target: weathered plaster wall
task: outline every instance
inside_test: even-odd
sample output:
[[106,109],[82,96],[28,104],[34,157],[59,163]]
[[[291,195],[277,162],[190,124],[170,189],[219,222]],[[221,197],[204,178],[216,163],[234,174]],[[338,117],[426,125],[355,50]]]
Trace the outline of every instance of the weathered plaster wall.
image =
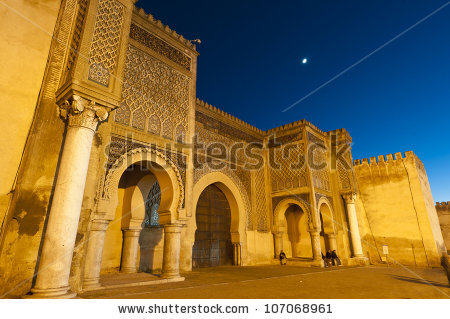
[[294,205],[289,207],[286,211],[284,215],[284,220],[285,224],[284,226],[286,230],[283,235],[283,248],[288,258],[295,257],[312,258],[313,254],[312,252],[311,239],[310,235],[308,231],[308,225],[307,220],[306,213],[301,210],[299,206]]
[[101,269],[103,273],[118,271],[120,266],[122,247],[123,242],[122,225],[121,221],[122,217],[122,209],[124,200],[125,190],[122,188],[118,188],[118,205],[116,211],[115,217],[108,225],[105,236],[105,241],[102,258]]
[[[29,291],[38,262],[42,233],[52,194],[65,124],[58,116],[55,101],[55,92],[62,72],[73,15],[70,9],[70,1],[39,1],[8,1],[8,5],[17,11],[6,10],[1,6],[2,42],[9,46],[2,46],[0,86],[2,93],[0,97],[2,104],[0,120],[2,128],[11,132],[0,141],[7,153],[2,152],[0,177],[3,183],[2,187],[9,190],[12,186],[12,181],[17,172],[17,179],[8,211],[3,223],[0,246],[0,295],[20,296]],[[34,113],[34,118],[30,133],[24,149],[25,140],[31,124]],[[57,26],[54,41],[50,45],[56,21]],[[67,9],[58,12],[60,5]],[[17,170],[21,155],[22,159],[19,170]],[[0,214],[3,218],[4,209]],[[30,18],[24,20],[23,16]]]
[[357,203],[358,217],[364,253],[368,253],[372,262],[380,262],[383,255],[382,250],[382,245],[388,245],[390,260],[395,263],[425,267],[438,266],[443,242],[442,238],[436,230],[438,226],[435,208],[429,205],[428,201],[432,198],[425,171],[421,162],[412,152],[406,152],[405,158],[399,153],[395,153],[395,160],[391,153],[385,160],[384,156],[378,156],[378,162],[374,157],[369,160],[355,161],[355,170],[359,192],[359,199]]
[[274,251],[273,246],[274,248],[273,236],[271,232],[246,231],[247,237],[247,265],[268,264],[273,260]]
[[436,209],[439,220],[440,226],[444,240],[445,245],[448,253],[450,252],[450,201],[448,202],[436,202]]
[[0,41],[2,45],[0,51],[0,106],[0,126],[4,132],[9,132],[0,138],[0,146],[3,151],[0,160],[0,211],[0,222],[3,221],[10,198],[10,192],[14,187],[14,183],[34,114],[39,93],[41,87],[50,47],[52,37],[61,1],[55,0],[41,1],[5,0],[0,7]]
[[139,271],[147,272],[152,273],[161,273],[163,260],[164,238],[164,230],[162,226],[157,227],[143,228],[140,235],[139,242]]

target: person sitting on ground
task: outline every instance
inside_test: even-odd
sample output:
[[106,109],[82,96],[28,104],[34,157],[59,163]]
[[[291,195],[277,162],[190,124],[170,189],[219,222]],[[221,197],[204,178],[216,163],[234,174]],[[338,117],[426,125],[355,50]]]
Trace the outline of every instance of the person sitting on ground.
[[286,265],[287,261],[286,255],[282,249],[279,256],[280,260],[280,264],[282,265]]
[[325,257],[321,251],[321,254],[325,269],[327,267],[328,267],[327,263],[326,262]]
[[331,250],[328,250],[326,253],[325,259],[327,266],[331,266],[332,256],[331,254]]
[[336,250],[334,250],[331,252],[332,264],[338,266],[342,266],[341,262],[338,256],[337,255]]
[[450,286],[450,265],[449,256],[445,254],[441,256],[441,264],[447,277]]

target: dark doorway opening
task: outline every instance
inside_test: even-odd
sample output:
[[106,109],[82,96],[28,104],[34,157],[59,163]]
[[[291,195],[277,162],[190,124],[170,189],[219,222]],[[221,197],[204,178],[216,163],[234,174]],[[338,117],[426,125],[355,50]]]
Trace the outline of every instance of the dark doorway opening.
[[193,248],[192,260],[194,268],[205,267],[211,267],[225,265],[231,265],[233,258],[233,249],[230,230],[231,226],[231,213],[229,204],[223,192],[218,187],[213,184],[205,188],[199,198],[196,209],[196,217],[197,229],[195,235],[195,242]]

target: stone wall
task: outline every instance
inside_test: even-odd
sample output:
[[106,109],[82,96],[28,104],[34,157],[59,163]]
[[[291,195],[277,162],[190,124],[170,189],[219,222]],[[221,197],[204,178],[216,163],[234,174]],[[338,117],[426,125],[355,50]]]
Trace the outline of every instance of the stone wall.
[[444,240],[445,245],[447,249],[447,253],[450,253],[450,201],[446,202],[436,202],[436,209],[439,220],[439,222],[442,233]]
[[[50,45],[61,1],[56,0],[40,1],[29,1],[5,0],[0,8],[0,40],[2,44],[0,51],[0,100],[0,125],[5,133],[0,138],[0,146],[2,150],[2,156],[0,160],[0,206],[0,226],[2,231],[6,224],[4,220],[15,186],[17,174],[24,149],[33,119],[49,53]],[[26,20],[34,22],[30,23]]]
[[364,253],[368,255],[372,263],[384,260],[383,245],[388,245],[389,259],[390,263],[410,265],[414,265],[422,267],[439,266],[440,255],[444,247],[442,235],[440,231],[435,208],[428,203],[432,200],[431,192],[423,165],[413,152],[406,152],[404,157],[399,153],[387,155],[387,159],[383,156],[379,156],[377,160],[374,156],[370,159],[356,160],[354,166],[359,194],[357,205],[363,247]]
[[[1,115],[1,126],[9,133],[3,136],[2,143],[3,150],[8,150],[4,157],[8,164],[1,163],[1,168],[7,170],[7,175],[1,175],[2,185],[12,186],[13,176],[17,176],[7,214],[4,219],[0,246],[0,295],[19,296],[29,291],[33,281],[41,245],[41,240],[46,218],[51,201],[55,178],[64,132],[64,123],[58,116],[55,95],[63,69],[69,41],[76,2],[76,0],[39,2],[21,1],[8,1],[15,10],[36,23],[32,25],[12,11],[2,14],[2,43],[8,43],[4,50],[10,53],[1,59],[2,77],[1,98],[1,112],[8,111],[7,115]],[[11,34],[5,31],[13,27]],[[64,8],[58,12],[60,6]],[[41,26],[45,31],[36,26]]]

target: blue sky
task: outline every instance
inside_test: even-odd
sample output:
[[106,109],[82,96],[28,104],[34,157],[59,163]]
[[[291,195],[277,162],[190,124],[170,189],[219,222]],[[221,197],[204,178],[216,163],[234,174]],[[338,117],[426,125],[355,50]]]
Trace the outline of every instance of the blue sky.
[[[344,127],[350,132],[354,142],[352,153],[355,159],[413,150],[425,165],[435,201],[450,201],[450,144],[449,140],[450,98],[450,5],[445,7],[332,82],[286,112],[282,111],[350,66],[448,2],[444,1],[411,1],[405,0],[377,1],[316,0],[300,1],[140,1],[136,4],[189,39],[200,38],[197,83],[197,96],[257,127],[264,130],[304,118],[326,131]],[[309,63],[302,65],[301,60],[306,57]]]

